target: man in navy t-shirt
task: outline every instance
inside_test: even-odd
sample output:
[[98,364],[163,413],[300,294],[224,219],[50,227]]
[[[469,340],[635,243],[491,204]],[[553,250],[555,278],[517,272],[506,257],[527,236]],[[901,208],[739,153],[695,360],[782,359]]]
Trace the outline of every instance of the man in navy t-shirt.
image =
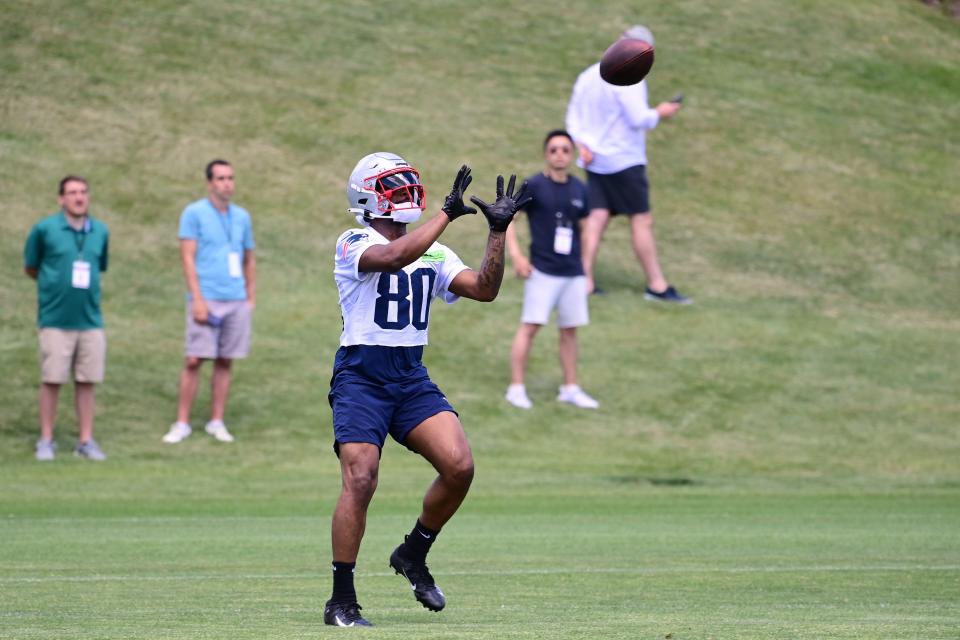
[[559,346],[563,377],[557,400],[583,408],[597,409],[599,403],[583,391],[577,383],[577,327],[588,324],[588,290],[581,257],[581,228],[589,211],[585,184],[567,171],[573,159],[574,142],[565,130],[554,130],[547,134],[543,146],[546,163],[544,171],[528,178],[528,188],[535,198],[523,209],[527,214],[531,234],[530,258],[525,257],[520,247],[513,224],[507,229],[507,243],[516,274],[526,280],[522,318],[511,348],[511,381],[505,399],[517,408],[530,409],[533,405],[526,392],[524,378],[530,351],[535,337],[540,328],[547,323],[552,310],[556,309],[560,335]]

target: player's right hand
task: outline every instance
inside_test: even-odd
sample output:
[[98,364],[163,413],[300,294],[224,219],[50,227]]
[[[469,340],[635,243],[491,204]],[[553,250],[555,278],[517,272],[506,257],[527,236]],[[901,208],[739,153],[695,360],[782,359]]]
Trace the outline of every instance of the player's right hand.
[[462,165],[455,178],[451,192],[447,195],[442,208],[451,221],[463,215],[470,214],[476,214],[477,210],[472,207],[466,206],[463,200],[464,193],[469,185],[473,181],[470,175],[471,169],[466,165]]
[[533,199],[532,195],[527,193],[528,182],[524,181],[515,195],[514,190],[516,179],[516,175],[511,175],[506,192],[504,192],[504,177],[500,174],[497,179],[496,201],[491,205],[472,195],[471,201],[478,206],[487,219],[490,230],[497,232],[505,232],[516,212],[523,208]]

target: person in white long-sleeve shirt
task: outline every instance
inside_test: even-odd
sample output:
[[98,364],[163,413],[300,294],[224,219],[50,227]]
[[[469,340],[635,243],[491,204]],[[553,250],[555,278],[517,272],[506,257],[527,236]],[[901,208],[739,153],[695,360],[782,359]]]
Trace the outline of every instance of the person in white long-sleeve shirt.
[[[648,277],[644,297],[649,300],[688,304],[692,301],[681,294],[666,280],[658,260],[649,200],[649,186],[646,174],[646,132],[655,128],[660,121],[673,117],[680,108],[679,102],[664,102],[650,108],[646,81],[626,86],[615,86],[601,79],[598,62],[582,72],[575,83],[566,116],[566,126],[575,141],[579,154],[578,165],[586,169],[591,210],[583,235],[582,255],[589,291],[596,291],[593,274],[600,241],[612,215],[622,214],[630,218],[634,251]],[[653,45],[653,37],[650,30],[640,24],[625,31],[621,37],[642,40]]]

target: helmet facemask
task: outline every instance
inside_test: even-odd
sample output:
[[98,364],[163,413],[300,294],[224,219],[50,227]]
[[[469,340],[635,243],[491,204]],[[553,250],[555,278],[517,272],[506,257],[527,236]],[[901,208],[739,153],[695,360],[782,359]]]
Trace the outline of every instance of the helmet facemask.
[[422,213],[424,198],[424,188],[420,182],[419,173],[411,167],[403,167],[386,171],[372,178],[373,188],[377,195],[377,207],[384,217],[388,217],[396,222],[409,223],[417,221]]
[[353,170],[347,185],[347,196],[351,205],[349,212],[355,215],[357,221],[365,226],[369,226],[374,219],[385,219],[404,224],[416,222],[422,214],[425,198],[425,190],[420,181],[419,172],[398,155],[385,152],[377,152],[364,157]]

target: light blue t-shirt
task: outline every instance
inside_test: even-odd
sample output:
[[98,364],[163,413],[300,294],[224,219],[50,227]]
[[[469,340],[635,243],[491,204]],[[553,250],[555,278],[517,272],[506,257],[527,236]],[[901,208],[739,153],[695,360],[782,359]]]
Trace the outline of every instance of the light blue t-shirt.
[[204,198],[188,205],[181,214],[178,239],[196,240],[197,244],[196,266],[201,292],[205,299],[222,301],[246,299],[245,279],[240,270],[240,276],[232,276],[229,267],[229,253],[234,252],[238,253],[241,264],[245,250],[255,249],[250,215],[246,210],[233,204],[229,204],[227,214],[219,212],[208,199]]

